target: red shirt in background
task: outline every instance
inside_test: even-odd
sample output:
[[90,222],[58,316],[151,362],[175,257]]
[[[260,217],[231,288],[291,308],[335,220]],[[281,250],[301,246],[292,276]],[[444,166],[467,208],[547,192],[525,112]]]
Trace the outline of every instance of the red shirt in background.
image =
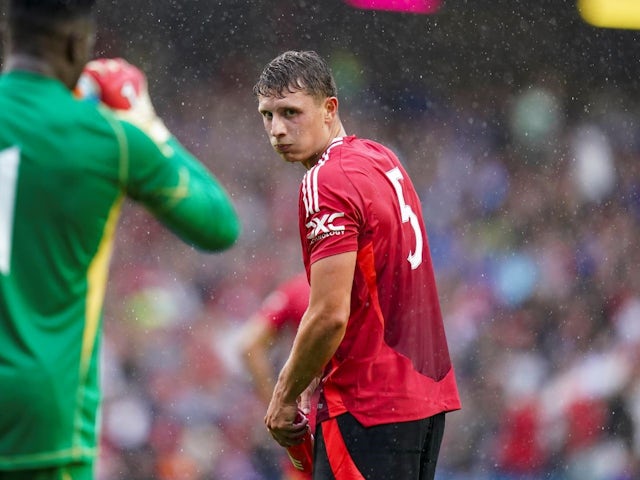
[[265,318],[274,329],[280,330],[286,326],[290,326],[297,331],[301,319],[308,306],[310,290],[306,274],[302,272],[284,283],[266,297],[261,306],[258,314]]

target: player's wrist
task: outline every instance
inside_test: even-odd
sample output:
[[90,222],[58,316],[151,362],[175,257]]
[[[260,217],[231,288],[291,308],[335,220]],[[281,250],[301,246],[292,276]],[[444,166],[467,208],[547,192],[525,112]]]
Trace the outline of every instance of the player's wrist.
[[155,115],[142,116],[136,112],[128,110],[113,110],[117,117],[134,125],[140,129],[157,143],[166,143],[172,135],[160,117],[154,114]]

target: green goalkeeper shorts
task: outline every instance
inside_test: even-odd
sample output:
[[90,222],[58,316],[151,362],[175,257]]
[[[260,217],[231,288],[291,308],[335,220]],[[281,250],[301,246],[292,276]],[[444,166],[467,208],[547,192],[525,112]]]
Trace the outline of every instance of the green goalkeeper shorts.
[[94,480],[93,464],[89,463],[82,463],[56,467],[51,467],[39,469],[28,470],[0,471],[0,480]]

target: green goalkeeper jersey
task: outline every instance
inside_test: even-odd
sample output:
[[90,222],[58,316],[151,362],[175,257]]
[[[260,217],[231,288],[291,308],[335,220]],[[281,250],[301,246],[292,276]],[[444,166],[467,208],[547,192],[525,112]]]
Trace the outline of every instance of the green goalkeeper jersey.
[[28,72],[12,72],[0,76],[0,470],[34,468],[91,460],[96,456],[100,398],[98,369],[102,308],[114,235],[122,201],[126,196],[144,205],[182,239],[200,249],[217,252],[232,245],[239,234],[239,221],[229,196],[216,179],[173,138],[159,146],[135,126],[117,119],[107,108],[76,99],[60,81]]

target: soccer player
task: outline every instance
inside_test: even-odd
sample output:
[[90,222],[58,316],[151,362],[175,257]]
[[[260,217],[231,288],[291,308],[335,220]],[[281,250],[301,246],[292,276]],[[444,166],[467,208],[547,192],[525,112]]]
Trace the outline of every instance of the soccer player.
[[[105,107],[75,98],[72,91],[91,53],[94,39],[94,0],[10,0],[9,5],[4,67],[0,80],[0,480],[90,480],[94,478],[100,399],[98,364],[101,336],[101,313],[116,225],[123,198],[128,197],[143,204],[183,240],[208,252],[229,249],[239,236],[240,223],[229,195],[212,174],[173,138],[151,107],[144,82],[124,82],[122,104],[130,102],[129,121],[123,121]],[[106,91],[135,67],[115,60],[93,77]]]
[[274,149],[286,162],[302,164],[306,169],[299,192],[299,221],[304,263],[310,279],[310,300],[288,358],[279,374],[264,421],[274,439],[283,446],[296,444],[304,433],[306,421],[297,421],[298,397],[315,377],[322,374],[318,406],[313,478],[342,480],[433,479],[444,429],[445,413],[461,407],[445,335],[420,202],[406,170],[392,151],[379,143],[347,135],[339,116],[336,84],[327,63],[313,51],[288,51],[273,59],[262,72],[254,88],[266,132]]
[[[309,302],[309,285],[305,271],[301,272],[281,284],[265,298],[258,311],[251,316],[244,328],[241,347],[244,363],[259,398],[268,406],[275,383],[275,375],[274,368],[270,353],[282,345],[284,339],[291,340],[289,333],[295,334]],[[297,471],[288,457],[283,456],[282,469],[287,480],[298,480],[309,478],[307,474]],[[311,414],[309,406],[304,405],[305,413]],[[289,343],[286,348],[291,348]]]
[[296,333],[301,319],[308,305],[309,297],[309,286],[305,271],[301,272],[281,284],[265,298],[258,311],[251,316],[244,328],[241,347],[244,363],[254,385],[259,398],[264,401],[265,405],[269,404],[275,381],[275,375],[269,353],[279,345],[279,339],[284,337],[287,332]]

